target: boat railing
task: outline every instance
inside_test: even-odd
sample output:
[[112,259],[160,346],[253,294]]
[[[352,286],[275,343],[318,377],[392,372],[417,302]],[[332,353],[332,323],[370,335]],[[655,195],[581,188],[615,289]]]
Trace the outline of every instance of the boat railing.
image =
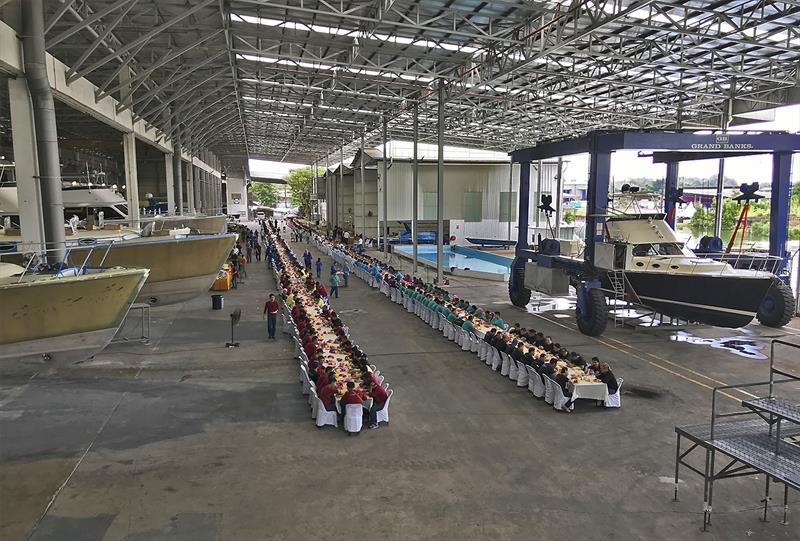
[[39,267],[43,265],[47,255],[58,252],[64,252],[60,260],[55,266],[56,274],[56,278],[64,276],[62,272],[69,267],[73,250],[76,248],[88,250],[79,266],[75,265],[77,267],[76,274],[81,275],[85,274],[89,263],[95,250],[104,250],[102,257],[97,267],[102,268],[114,241],[111,240],[100,245],[75,245],[64,242],[60,243],[47,243],[50,244],[56,244],[59,246],[49,248],[11,252],[4,252],[4,255],[19,255],[26,261],[23,271],[20,275],[17,283],[21,283],[27,274],[36,274]]

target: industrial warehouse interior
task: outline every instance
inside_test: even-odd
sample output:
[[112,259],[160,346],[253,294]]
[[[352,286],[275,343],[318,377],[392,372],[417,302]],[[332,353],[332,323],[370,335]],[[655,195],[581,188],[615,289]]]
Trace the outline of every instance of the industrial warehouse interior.
[[287,0],[0,0],[0,541],[229,541],[333,539],[388,540],[800,540],[800,2],[749,0]]

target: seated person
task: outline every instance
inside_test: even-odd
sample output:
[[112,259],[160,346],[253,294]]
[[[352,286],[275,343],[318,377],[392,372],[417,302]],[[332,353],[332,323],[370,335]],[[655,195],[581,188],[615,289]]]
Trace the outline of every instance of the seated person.
[[491,323],[503,329],[505,329],[506,325],[504,321],[501,317],[499,312],[495,313],[493,319],[492,317]]
[[555,357],[551,357],[548,361],[544,363],[541,369],[541,374],[552,378],[556,371],[557,367],[557,362]]
[[591,358],[591,363],[588,367],[587,369],[589,372],[597,374],[600,370],[599,368],[600,362],[598,357],[595,356]]
[[567,385],[569,381],[568,373],[568,369],[564,366],[555,377],[554,381],[560,386],[565,397],[572,397],[572,392],[568,390]]
[[604,362],[599,364],[599,375],[597,376],[599,380],[607,385],[609,394],[614,394],[618,391],[619,387],[618,383],[608,364]]
[[492,345],[492,341],[493,341],[495,336],[496,330],[495,328],[491,328],[483,337],[483,341],[488,343],[488,344]]
[[332,380],[321,389],[318,393],[319,398],[327,411],[332,412],[337,411],[336,406],[335,399],[338,389],[338,385],[335,380]]
[[468,332],[473,332],[474,328],[471,317],[466,317],[462,325],[462,329]]
[[308,372],[309,379],[316,385],[316,383],[319,379],[320,376],[317,370],[319,366],[319,362],[316,360],[312,360]]
[[521,361],[525,353],[523,349],[523,344],[521,341],[517,341],[515,349],[509,355],[516,361]]
[[370,389],[369,396],[373,398],[373,403],[369,411],[369,428],[378,428],[377,417],[377,412],[383,409],[388,398],[388,392],[379,385],[373,384]]
[[339,403],[343,406],[350,404],[363,404],[363,398],[360,392],[355,389],[355,384],[352,380],[347,383],[347,390],[341,399]]

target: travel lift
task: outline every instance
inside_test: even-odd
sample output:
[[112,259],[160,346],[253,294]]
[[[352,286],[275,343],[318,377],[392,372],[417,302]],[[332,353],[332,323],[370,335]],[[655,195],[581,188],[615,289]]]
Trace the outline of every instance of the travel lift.
[[[759,320],[766,325],[783,326],[794,313],[794,299],[788,285],[790,256],[787,249],[790,196],[790,173],[792,153],[800,150],[800,135],[781,132],[722,132],[699,133],[678,130],[674,131],[647,131],[593,132],[581,137],[548,142],[511,152],[511,162],[520,164],[518,237],[509,282],[509,296],[514,305],[524,307],[530,300],[532,289],[553,296],[568,295],[570,285],[577,292],[576,315],[577,325],[584,334],[598,336],[605,330],[609,313],[606,297],[615,297],[635,273],[626,271],[624,265],[617,265],[621,257],[631,261],[630,253],[615,253],[609,232],[609,223],[616,219],[609,216],[609,194],[611,155],[618,150],[652,151],[653,163],[665,163],[667,167],[664,197],[664,215],[648,224],[656,235],[674,235],[675,206],[683,202],[682,191],[677,188],[678,162],[766,154],[772,155],[769,254],[734,254],[722,250],[722,241],[715,237],[703,238],[697,255],[726,262],[736,269],[771,266],[772,283],[762,290],[754,280],[739,286],[733,298],[749,296],[750,307],[755,296],[763,300],[756,302]],[[563,254],[558,239],[545,239],[532,249],[528,237],[531,164],[537,161],[588,152],[590,158],[584,252],[582,259]],[[673,288],[682,291],[688,282],[711,277],[711,273],[683,276],[678,273],[663,272],[656,278],[665,282],[679,278]],[[726,309],[730,318],[710,323],[732,327],[747,324],[746,310],[734,306]],[[625,293],[628,299],[668,316],[672,305],[641,300],[635,291]],[[745,187],[741,223],[745,222],[750,200]],[[704,321],[690,308],[685,320]],[[659,225],[660,218],[665,218],[669,227]],[[718,271],[728,279],[731,272]]]

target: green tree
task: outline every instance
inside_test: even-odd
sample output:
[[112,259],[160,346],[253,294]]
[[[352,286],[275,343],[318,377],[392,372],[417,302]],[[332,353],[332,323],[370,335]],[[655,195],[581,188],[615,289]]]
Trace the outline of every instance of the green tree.
[[[292,204],[299,206],[299,214],[308,218],[311,214],[312,173],[312,167],[303,167],[290,170],[288,175],[284,179],[287,183],[291,191]],[[318,178],[321,178],[324,173],[324,169],[318,169]]]
[[276,207],[279,201],[279,197],[276,185],[275,184],[262,182],[253,182],[250,188],[250,194],[251,200],[263,206],[270,207]]

